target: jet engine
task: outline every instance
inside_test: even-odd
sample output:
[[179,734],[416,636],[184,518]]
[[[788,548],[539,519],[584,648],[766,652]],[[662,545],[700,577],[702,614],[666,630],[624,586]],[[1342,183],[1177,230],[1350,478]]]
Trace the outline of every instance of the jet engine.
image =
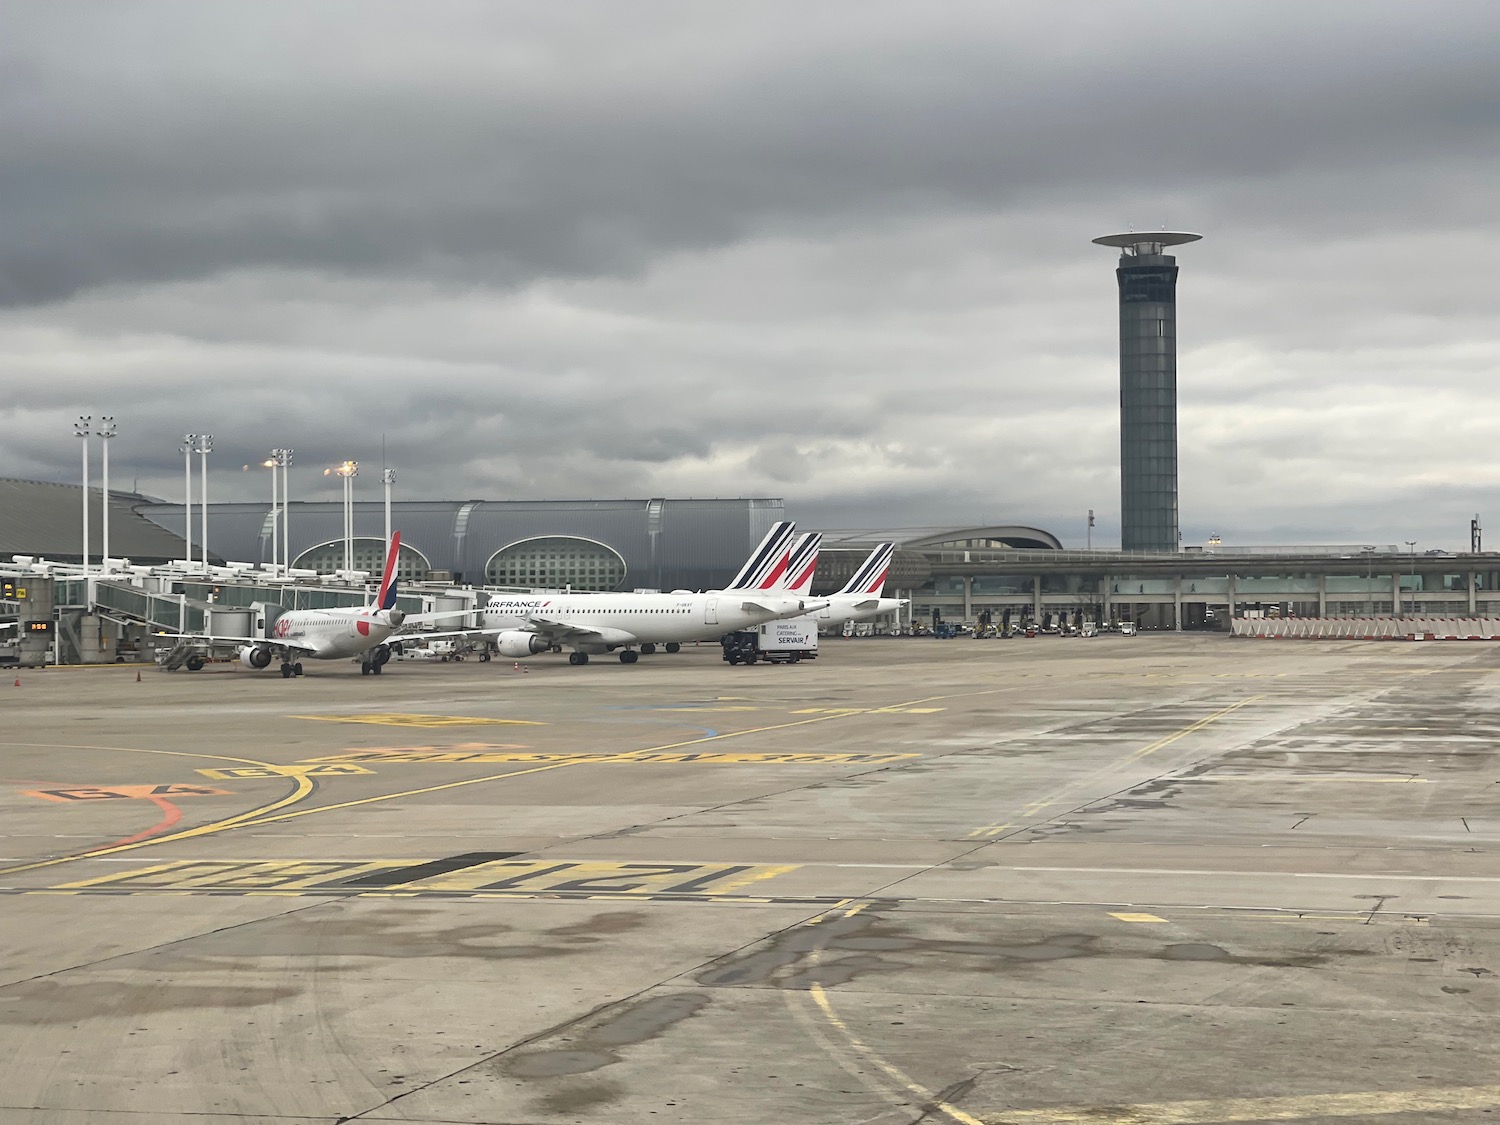
[[513,659],[524,657],[547,651],[552,645],[540,635],[525,631],[506,631],[498,634],[495,639],[495,643],[501,656]]
[[264,669],[270,665],[272,658],[272,653],[269,647],[256,645],[246,645],[239,648],[238,654],[240,662],[246,666],[255,669]]

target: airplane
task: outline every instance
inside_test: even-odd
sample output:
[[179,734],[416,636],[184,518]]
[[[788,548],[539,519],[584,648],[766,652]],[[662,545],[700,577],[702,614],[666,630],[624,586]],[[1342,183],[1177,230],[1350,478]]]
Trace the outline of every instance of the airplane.
[[770,530],[733,581],[722,590],[640,594],[599,593],[531,595],[493,594],[483,612],[483,629],[431,634],[427,638],[450,636],[486,636],[502,657],[518,659],[570,647],[569,664],[586,665],[592,655],[618,650],[621,663],[632,664],[662,645],[673,653],[686,641],[715,640],[725,633],[749,628],[772,620],[801,616],[827,603],[787,592],[780,584],[785,574],[794,524],[783,520]]
[[[302,659],[331,660],[359,658],[362,675],[380,674],[391,653],[387,640],[404,623],[425,618],[409,616],[395,606],[397,595],[396,569],[400,545],[400,531],[394,533],[375,602],[364,607],[284,611],[270,626],[266,637],[231,637],[199,634],[161,633],[157,636],[203,641],[207,646],[236,644],[239,660],[246,666],[257,670],[269,667],[275,654],[281,656],[280,671],[283,678],[303,675]],[[202,667],[201,659],[196,665],[189,661],[190,671]]]
[[[882,596],[894,551],[894,543],[883,543],[878,545],[857,569],[842,589],[826,598],[826,606],[809,615],[822,624],[837,624],[870,619],[884,613],[896,612],[909,603],[907,599],[886,598]],[[810,588],[811,574],[806,579]]]

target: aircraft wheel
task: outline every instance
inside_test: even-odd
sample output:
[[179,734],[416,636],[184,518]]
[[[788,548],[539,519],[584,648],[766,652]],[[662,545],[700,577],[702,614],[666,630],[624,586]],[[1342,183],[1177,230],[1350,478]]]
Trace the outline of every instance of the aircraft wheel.
[[668,642],[665,646],[665,651],[669,654],[674,654],[679,652],[681,647],[679,642]]
[[292,664],[293,670],[293,674],[298,677],[300,677],[304,675],[303,665],[299,662]]
[[293,674],[293,666],[289,663],[283,662],[280,667],[280,671],[283,678],[291,678]]
[[187,670],[195,672],[201,670],[205,664],[204,658],[198,654],[192,654],[186,658],[185,663]]
[[491,662],[491,655],[488,651],[480,653],[479,658],[479,662]]
[[383,673],[383,665],[380,663],[374,663],[372,666],[372,674],[379,675]]
[[372,674],[372,664],[368,661],[366,661],[361,663],[361,674],[365,676]]
[[575,651],[569,654],[569,663],[573,665],[582,665],[587,663],[588,657],[585,653]]
[[620,662],[623,664],[632,664],[637,662],[639,658],[639,652],[627,649],[621,651],[619,655]]
[[653,655],[656,651],[656,644],[648,642],[642,644],[639,650],[642,655]]

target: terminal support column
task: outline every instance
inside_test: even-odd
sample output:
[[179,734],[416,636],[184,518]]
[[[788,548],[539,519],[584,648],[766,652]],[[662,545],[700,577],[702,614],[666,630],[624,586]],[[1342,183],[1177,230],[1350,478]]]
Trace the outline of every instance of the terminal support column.
[[1467,615],[1472,618],[1478,616],[1477,607],[1477,576],[1475,571],[1471,570],[1467,573]]
[[1236,615],[1236,582],[1235,575],[1231,573],[1228,577],[1227,584],[1228,614],[1232,622]]
[[1392,581],[1393,615],[1397,617],[1405,616],[1402,603],[1401,574],[1399,567],[1393,570]]
[[1320,619],[1327,616],[1327,575],[1319,575],[1318,603],[1318,616]]
[[1182,584],[1182,578],[1179,574],[1175,579],[1174,588],[1174,630],[1180,632],[1184,629],[1183,617]]
[[963,606],[964,620],[966,624],[970,622],[973,616],[972,605],[972,577],[968,576],[964,576],[962,580],[963,584]]
[[1042,610],[1042,577],[1039,575],[1033,578],[1033,594],[1032,619],[1035,621],[1040,621]]

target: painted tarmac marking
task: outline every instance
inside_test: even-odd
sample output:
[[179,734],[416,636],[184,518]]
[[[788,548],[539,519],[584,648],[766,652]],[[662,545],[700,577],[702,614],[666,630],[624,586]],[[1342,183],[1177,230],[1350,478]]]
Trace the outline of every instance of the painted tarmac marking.
[[363,750],[307,760],[311,763],[359,762],[420,764],[433,763],[457,764],[470,763],[554,763],[559,765],[696,763],[715,764],[884,764],[921,757],[918,753],[806,752],[695,752],[635,751],[616,754],[589,754],[534,752],[525,750],[458,753],[436,750],[417,749],[409,751],[385,751]]
[[936,1112],[961,1125],[986,1125],[983,1121],[952,1105],[877,1054],[858,1038],[833,1008],[822,986],[814,982],[809,989],[809,994],[826,1019],[845,1039],[859,1057],[876,1067],[911,1094],[919,1098],[928,1114]]
[[[1223,708],[1129,754],[1109,769],[1114,769],[1134,763],[1188,735],[1203,729],[1223,717],[1264,697],[1252,696]],[[1020,815],[1024,817],[1034,817],[1061,799],[1068,792],[1065,787],[1059,795],[1031,802],[1021,809]],[[972,837],[998,834],[998,829],[994,832],[988,831],[990,825],[967,834]]]
[[[373,796],[288,812],[277,811],[301,801],[314,791],[317,783],[306,773],[293,775],[295,785],[292,792],[277,800],[251,810],[198,827],[148,839],[18,865],[0,870],[0,875],[32,870],[132,849],[219,833],[237,828],[269,824],[307,815],[341,810],[378,802],[400,799],[563,768],[574,763],[549,763],[531,768]],[[801,720],[714,734],[651,748],[644,752],[660,752],[748,735],[807,725],[847,716],[841,715],[817,715]],[[230,756],[90,745],[68,746],[29,743],[24,745],[52,748],[132,750],[136,752],[157,753],[222,761],[238,761],[254,766],[271,767],[270,763]],[[951,695],[937,695],[906,701],[905,707],[951,698],[984,696],[1010,690],[1005,687]],[[329,716],[308,716],[327,720]]]
[[1185,727],[1134,752],[1125,759],[1125,764],[1129,764],[1147,756],[1185,737],[1202,729],[1235,711],[1262,698],[1261,696],[1251,696],[1223,708]]
[[310,776],[369,775],[374,771],[352,764],[319,764],[269,765],[215,769],[200,769],[195,772],[213,779],[223,780]]
[[307,861],[303,860],[180,860],[63,884],[48,890],[197,891],[358,891],[374,887],[399,887],[402,894],[467,894],[515,891],[536,894],[719,896],[796,870],[798,865],[601,862],[491,859],[476,853],[444,860]]
[[406,867],[361,876],[345,881],[346,885],[363,887],[392,886],[421,881],[485,863],[512,858],[521,853],[515,852],[483,853],[476,852],[454,856]]
[[119,799],[150,799],[154,797],[220,796],[230,795],[230,791],[186,784],[165,784],[161,785],[131,785],[100,787],[66,787],[24,791],[20,795],[58,802],[68,802]]
[[1113,912],[1109,912],[1110,916],[1121,921],[1131,923],[1165,923],[1167,920],[1158,916],[1147,913]]
[[302,720],[368,724],[422,728],[440,728],[460,726],[499,725],[519,725],[538,726],[547,724],[536,721],[479,717],[446,716],[408,713],[364,713],[336,715],[293,715],[288,717]]
[[1014,826],[1010,823],[999,824],[984,826],[975,829],[967,834],[969,838],[984,837],[993,837]]
[[894,705],[885,707],[861,708],[806,708],[792,711],[791,714],[816,714],[839,715],[870,714],[929,714],[941,712],[946,708],[920,707],[905,705]]
[[[315,791],[317,783],[304,775],[294,777],[294,789],[282,797],[246,811],[199,826],[165,835],[154,835],[149,838],[129,839],[70,855],[28,862],[0,869],[0,875],[34,870],[85,859],[96,858],[151,845],[181,840],[224,831],[241,825],[248,819],[275,812],[299,802]],[[84,744],[13,743],[10,745],[58,749],[104,750],[245,763],[251,766],[269,766],[270,763],[228,755]]]
[[1400,1114],[1485,1109],[1500,1106],[1500,1085],[1273,1097],[1177,1101],[1173,1102],[1066,1107],[1002,1111],[993,1118],[992,1125],[1189,1125],[1228,1122],[1292,1121],[1331,1117],[1363,1118]]

